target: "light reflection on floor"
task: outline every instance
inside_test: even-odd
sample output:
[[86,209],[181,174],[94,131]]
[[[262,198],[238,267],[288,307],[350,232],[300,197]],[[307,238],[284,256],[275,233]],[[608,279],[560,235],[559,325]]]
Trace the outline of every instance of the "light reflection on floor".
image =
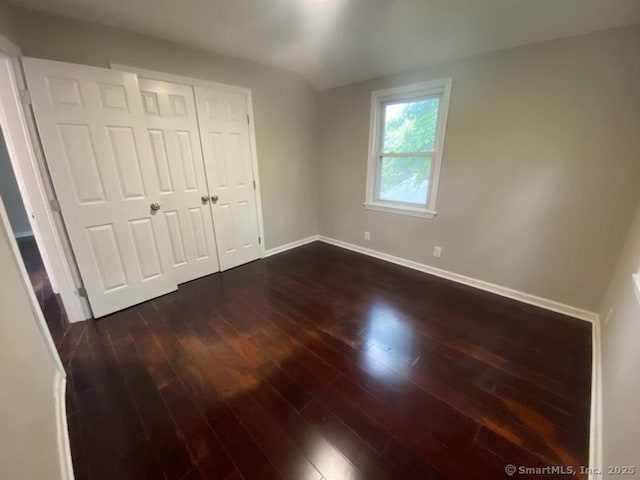
[[386,380],[397,380],[398,374],[404,375],[416,361],[418,354],[415,350],[415,334],[414,327],[392,306],[382,302],[375,302],[368,313],[367,326],[364,333],[365,348],[363,355],[364,364],[368,372],[378,378]]
[[319,437],[314,441],[313,452],[310,457],[313,461],[317,469],[323,473],[328,478],[339,480],[354,480],[360,477],[352,464],[335,448],[328,442],[321,437]]

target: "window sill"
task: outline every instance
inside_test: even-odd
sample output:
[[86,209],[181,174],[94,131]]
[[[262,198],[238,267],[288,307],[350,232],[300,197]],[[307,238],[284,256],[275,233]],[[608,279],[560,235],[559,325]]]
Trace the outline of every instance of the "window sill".
[[426,218],[434,218],[437,216],[437,212],[417,207],[391,205],[382,203],[369,202],[365,202],[364,207],[369,210],[404,215]]

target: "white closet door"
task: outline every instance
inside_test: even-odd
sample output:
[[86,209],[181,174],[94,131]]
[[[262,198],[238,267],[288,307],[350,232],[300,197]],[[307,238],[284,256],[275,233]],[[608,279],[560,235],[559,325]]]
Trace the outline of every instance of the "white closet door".
[[212,206],[220,266],[223,271],[259,258],[260,254],[254,175],[252,167],[248,119],[247,98],[244,94],[225,91],[194,86],[209,192],[212,198]]
[[160,187],[162,214],[169,232],[173,262],[178,284],[219,271],[214,231],[199,133],[193,90],[191,86],[140,78],[139,82],[158,183]]
[[29,58],[23,60],[39,133],[65,223],[94,315],[99,317],[176,289],[175,273],[172,267],[169,237],[164,219],[151,206],[161,200],[136,75],[98,68]]

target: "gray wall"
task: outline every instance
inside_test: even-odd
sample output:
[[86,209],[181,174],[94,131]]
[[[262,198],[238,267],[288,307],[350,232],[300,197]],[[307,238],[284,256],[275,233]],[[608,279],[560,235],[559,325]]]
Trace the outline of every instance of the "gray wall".
[[1,130],[0,133],[0,193],[9,217],[14,234],[18,236],[23,236],[32,235],[31,227],[29,221],[18,187],[14,172],[9,157]]
[[[593,311],[597,312],[639,198],[640,163],[637,152],[640,135],[640,26],[534,45],[325,91],[317,96],[317,131],[316,148],[320,182],[319,221],[320,234]],[[381,88],[448,76],[454,77],[440,188],[437,219],[426,219],[364,210],[371,91]],[[445,248],[441,260],[431,256],[435,245]],[[365,242],[363,232],[371,231],[371,242]]]
[[[640,401],[640,383],[637,376],[640,371],[640,292],[636,291],[632,274],[640,271],[640,207],[639,207],[600,312],[602,333],[602,382],[603,404],[603,465],[634,465],[640,470],[640,412],[638,408]],[[607,324],[606,320],[612,307],[613,311]],[[620,475],[606,478],[620,478]]]
[[317,234],[317,184],[312,155],[312,144],[314,109],[314,91],[306,81],[294,74],[254,63],[201,51],[151,37],[51,15],[24,10],[15,10],[20,46],[25,56],[29,56],[99,66],[108,68],[110,62],[130,65],[251,88],[253,96],[257,149],[262,195],[266,247],[271,248],[309,236]]

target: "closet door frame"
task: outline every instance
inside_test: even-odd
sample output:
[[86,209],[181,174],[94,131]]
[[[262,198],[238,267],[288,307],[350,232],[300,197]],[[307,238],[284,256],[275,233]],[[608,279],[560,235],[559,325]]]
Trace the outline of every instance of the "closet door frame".
[[249,126],[249,138],[251,153],[251,159],[255,184],[255,194],[259,236],[260,236],[260,258],[265,258],[265,241],[261,194],[255,135],[255,127],[252,96],[251,89],[183,76],[145,69],[123,64],[110,63],[110,69],[133,73],[137,74],[139,78],[153,80],[157,80],[187,85],[192,87],[199,86],[206,88],[221,90],[228,92],[242,94],[246,97]]

